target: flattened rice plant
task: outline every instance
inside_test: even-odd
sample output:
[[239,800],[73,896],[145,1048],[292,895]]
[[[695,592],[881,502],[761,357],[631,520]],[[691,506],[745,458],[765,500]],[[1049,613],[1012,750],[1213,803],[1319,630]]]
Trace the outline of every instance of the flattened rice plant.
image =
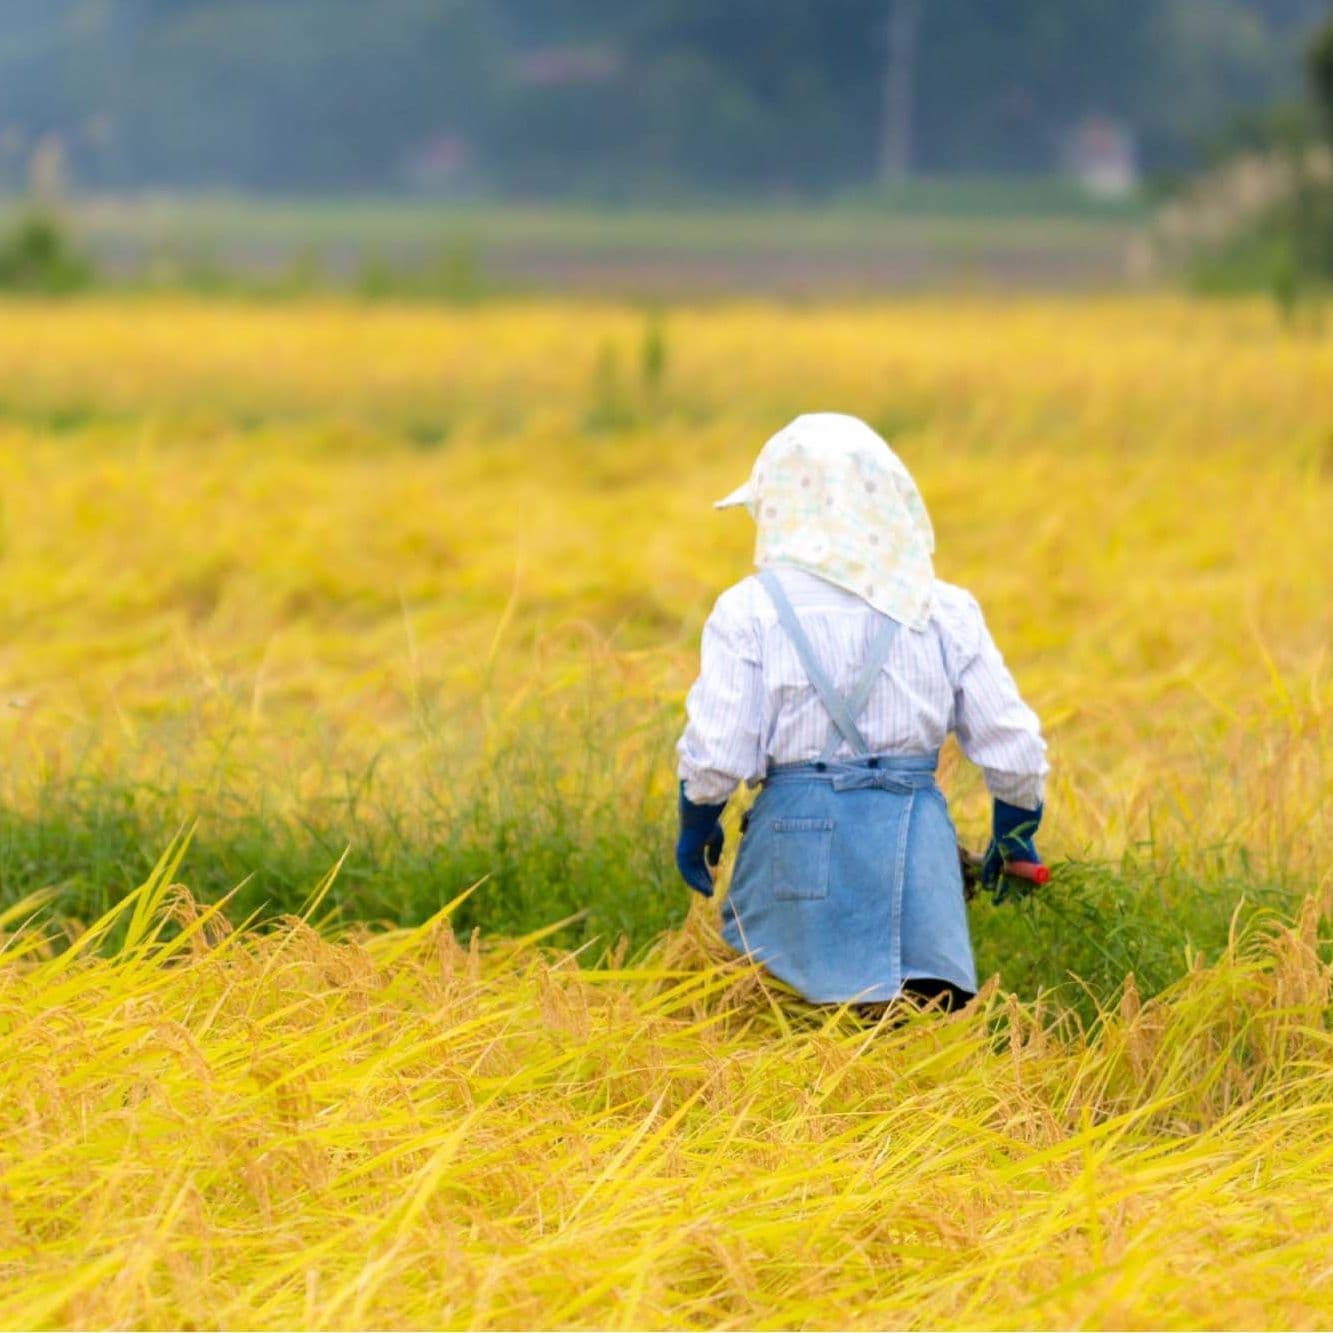
[[1331,969],[1321,958],[1313,900],[1290,928],[1270,920],[1145,1004],[1131,979],[1086,1032],[1038,999],[1026,1004],[992,985],[970,1013],[865,1027],[845,1013],[799,1011],[740,963],[723,961],[704,918],[631,960],[614,951],[580,965],[530,939],[457,944],[446,913],[418,928],[329,938],[304,917],[235,930],[170,883],[179,846],[140,890],[71,947],[51,952],[48,927],[11,911],[0,966],[0,1031],[7,1057],[0,1130],[0,1323],[7,1327],[666,1327],[1101,1326],[1320,1327],[1333,1319],[1333,1058]]

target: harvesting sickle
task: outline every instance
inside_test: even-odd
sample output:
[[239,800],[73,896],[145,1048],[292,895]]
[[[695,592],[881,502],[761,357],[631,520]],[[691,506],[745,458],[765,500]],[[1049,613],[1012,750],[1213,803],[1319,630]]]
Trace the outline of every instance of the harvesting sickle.
[[1017,860],[1003,861],[998,875],[988,883],[984,880],[982,871],[987,857],[967,849],[959,845],[959,860],[966,898],[971,901],[983,887],[992,892],[994,902],[1001,903],[1010,898],[1024,898],[1036,888],[1045,886],[1051,879],[1050,869],[1038,860]]
[[[721,912],[723,939],[815,1003],[883,1003],[907,996],[966,1002],[977,986],[965,909],[966,884],[982,884],[1000,903],[1050,879],[1035,846],[1047,765],[1039,721],[1024,703],[971,595],[934,577],[934,532],[916,482],[889,445],[862,421],[838,413],[801,415],[765,443],[747,482],[718,504],[745,507],[756,521],[756,574],[723,593],[704,627],[700,676],[688,695],[688,723],[678,745],[680,830],[675,861],[687,886],[711,898],[726,804],[740,783],[758,786]],[[992,838],[984,856],[963,860],[935,777],[940,746],[951,731],[984,773],[993,798]]]

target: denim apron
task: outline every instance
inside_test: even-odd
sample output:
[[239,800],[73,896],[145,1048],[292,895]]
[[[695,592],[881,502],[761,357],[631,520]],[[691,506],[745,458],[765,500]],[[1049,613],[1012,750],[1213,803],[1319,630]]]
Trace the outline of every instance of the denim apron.
[[[872,755],[857,725],[899,626],[886,615],[857,683],[845,698],[837,693],[821,667],[778,579],[766,569],[759,577],[833,723],[824,750],[817,761],[771,766],[749,816],[722,916],[722,935],[733,949],[754,959],[813,1003],[876,1002],[894,999],[911,978],[935,978],[972,993],[977,990],[954,827],[934,776],[938,755]],[[832,759],[841,738],[849,743],[855,757],[842,761]]]

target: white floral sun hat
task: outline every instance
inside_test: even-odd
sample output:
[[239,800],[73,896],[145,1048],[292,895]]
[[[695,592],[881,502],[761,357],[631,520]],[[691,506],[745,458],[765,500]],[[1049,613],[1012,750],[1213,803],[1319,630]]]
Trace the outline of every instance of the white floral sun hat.
[[911,474],[887,443],[865,422],[843,413],[802,414],[768,440],[756,459],[749,480],[714,507],[745,506],[757,526],[755,564],[760,568],[779,564],[804,569],[858,595],[875,608],[913,629],[924,629],[932,608],[934,533],[923,501]]

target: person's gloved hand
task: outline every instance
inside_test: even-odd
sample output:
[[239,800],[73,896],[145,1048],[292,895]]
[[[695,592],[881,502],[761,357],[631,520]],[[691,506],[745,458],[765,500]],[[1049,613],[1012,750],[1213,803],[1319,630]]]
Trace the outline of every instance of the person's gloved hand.
[[686,796],[682,781],[679,796],[680,832],[676,846],[676,863],[681,876],[689,887],[706,897],[713,896],[713,881],[708,867],[717,867],[725,840],[720,820],[726,802],[715,805],[694,804]]
[[1003,875],[1004,864],[1008,862],[1042,863],[1033,839],[1041,821],[1043,807],[1039,805],[1035,810],[1026,810],[997,799],[993,803],[993,832],[981,868],[981,885],[994,893],[994,902],[1002,902],[1009,896],[1023,897],[1035,887],[1029,880]]

